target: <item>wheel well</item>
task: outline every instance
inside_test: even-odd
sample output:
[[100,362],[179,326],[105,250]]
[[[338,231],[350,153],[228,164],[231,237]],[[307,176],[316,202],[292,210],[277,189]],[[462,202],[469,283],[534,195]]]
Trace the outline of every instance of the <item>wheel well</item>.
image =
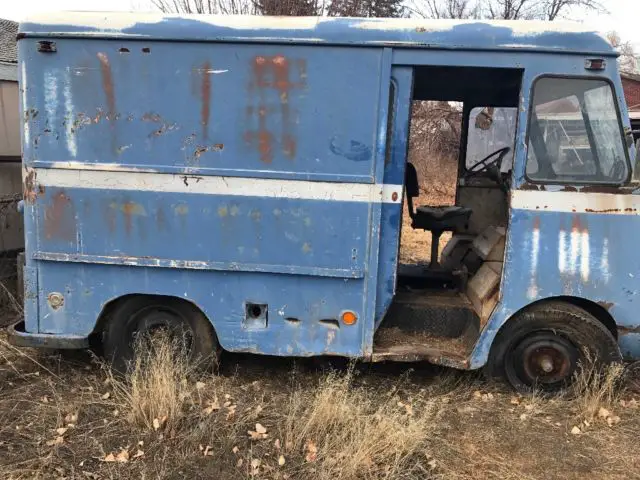
[[92,333],[94,337],[104,330],[108,322],[111,315],[119,305],[133,298],[138,298],[143,297],[169,300],[178,303],[186,303],[196,308],[211,323],[207,316],[197,304],[181,297],[150,294],[128,294],[111,300],[104,305]]
[[616,322],[606,307],[600,304],[580,297],[564,296],[559,296],[555,297],[551,297],[540,300],[528,305],[525,308],[535,305],[543,304],[549,301],[563,301],[582,309],[599,321],[610,331],[614,338],[618,339],[618,332]]

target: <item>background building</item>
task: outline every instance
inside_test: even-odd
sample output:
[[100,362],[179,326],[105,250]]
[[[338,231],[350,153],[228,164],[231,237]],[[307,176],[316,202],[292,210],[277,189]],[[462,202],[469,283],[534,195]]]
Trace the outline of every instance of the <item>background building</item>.
[[[21,195],[21,156],[19,106],[19,91],[17,75],[17,54],[16,39],[18,24],[12,21],[0,19],[0,252],[4,253],[21,249],[24,245],[22,216],[16,211],[16,204]],[[1,276],[4,269],[0,269]]]

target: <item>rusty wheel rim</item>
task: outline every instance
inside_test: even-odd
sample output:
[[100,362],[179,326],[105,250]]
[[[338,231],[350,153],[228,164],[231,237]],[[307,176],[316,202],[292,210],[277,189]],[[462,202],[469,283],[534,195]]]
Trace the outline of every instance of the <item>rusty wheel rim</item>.
[[580,354],[578,348],[568,339],[550,331],[531,334],[520,340],[507,358],[506,370],[511,379],[530,387],[539,386],[543,389],[550,390],[560,388],[568,383],[575,372],[579,362]]

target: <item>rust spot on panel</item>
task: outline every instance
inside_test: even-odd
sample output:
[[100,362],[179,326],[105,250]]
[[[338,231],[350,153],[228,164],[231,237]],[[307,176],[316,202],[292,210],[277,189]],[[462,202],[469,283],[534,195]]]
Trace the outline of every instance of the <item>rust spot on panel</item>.
[[[133,216],[146,216],[146,212],[144,207],[140,204],[135,202],[127,201],[120,205],[115,204],[117,203],[113,203],[109,206],[112,212],[119,209],[122,213],[124,217],[124,221],[125,231],[128,235],[131,233],[133,222]],[[115,218],[113,218],[113,230],[115,230]]]
[[576,187],[575,186],[567,185],[562,188],[561,191],[568,192],[576,192],[578,191]]
[[[582,227],[579,215],[574,215],[572,221],[572,227],[571,229],[573,233],[583,232],[582,231]],[[585,228],[585,231],[589,230]]]
[[211,66],[209,62],[205,62],[202,67],[201,88],[201,102],[202,100],[201,111],[202,137],[205,141],[208,137],[208,126],[210,114],[211,88],[211,77],[209,73]]
[[101,65],[101,69],[103,88],[107,101],[108,113],[107,111],[108,118],[112,123],[115,121],[116,111],[115,113],[116,108],[113,79],[110,64],[108,57],[105,53],[100,52],[96,53]]
[[[282,54],[268,57],[258,56],[253,59],[252,65],[253,77],[249,84],[249,91],[259,90],[259,103],[257,107],[250,105],[246,107],[246,117],[253,117],[257,115],[258,127],[256,131],[248,130],[244,136],[246,142],[250,145],[256,147],[260,154],[261,161],[265,163],[271,163],[274,155],[275,136],[269,126],[269,117],[278,110],[266,107],[265,91],[271,89],[277,91],[282,130],[279,141],[282,152],[288,159],[295,159],[297,152],[297,139],[295,133],[295,123],[291,118],[290,93],[292,89],[300,89],[306,87],[306,60],[298,59],[293,62]],[[297,81],[292,80],[291,65],[295,65],[297,74]],[[254,123],[248,120],[247,124]]]
[[520,190],[526,190],[537,191],[539,190],[539,186],[535,184],[527,183],[525,183],[520,186]]
[[617,325],[617,330],[619,335],[622,336],[630,334],[640,334],[640,326],[631,327],[627,326]]
[[537,215],[534,219],[533,228],[535,230],[539,230],[540,228],[540,219]]
[[209,151],[214,151],[218,152],[223,150],[224,148],[224,144],[215,144],[211,145],[200,145],[196,146],[196,147],[193,154],[194,158],[197,159],[203,154]]
[[636,210],[637,209],[630,208],[622,209],[618,208],[612,209],[604,209],[600,210],[596,209],[587,208],[586,207],[585,212],[590,213],[615,213],[624,211],[627,212],[635,212]]
[[76,240],[77,230],[75,214],[75,210],[70,198],[65,194],[64,190],[61,190],[52,196],[51,202],[46,208],[44,214],[44,227],[45,237],[48,239]]
[[124,216],[125,230],[127,234],[130,234],[132,229],[132,216],[134,208],[131,202],[127,202],[122,205],[121,209]]
[[36,183],[36,169],[27,169],[27,173],[24,178],[23,185],[23,196],[24,200],[28,203],[33,203],[37,200]]
[[591,185],[583,187],[580,191],[584,193],[598,193],[621,194],[632,194],[637,187],[621,187],[601,185]]
[[[115,132],[116,112],[116,107],[114,87],[113,78],[109,60],[107,54],[98,51],[97,56],[100,62],[103,90],[106,97],[107,105],[107,113],[106,117],[111,123],[112,136],[111,140],[112,148],[115,152],[116,146]],[[99,110],[99,115],[102,113]]]

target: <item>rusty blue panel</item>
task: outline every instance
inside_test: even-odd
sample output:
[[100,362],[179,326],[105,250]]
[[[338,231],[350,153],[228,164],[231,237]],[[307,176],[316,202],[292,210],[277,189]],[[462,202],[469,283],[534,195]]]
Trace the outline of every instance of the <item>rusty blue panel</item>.
[[[163,42],[57,41],[56,54],[39,52],[36,39],[20,41],[25,167],[31,178],[25,211],[31,226],[27,255],[34,287],[33,308],[27,315],[27,331],[59,335],[85,335],[92,331],[103,306],[115,298],[132,293],[170,295],[196,303],[212,322],[223,346],[229,350],[282,355],[336,354],[360,357],[371,349],[375,304],[381,203],[401,200],[386,200],[382,164],[386,147],[386,107],[379,109],[380,102],[387,103],[391,50],[332,48],[328,51],[306,46],[176,44]],[[245,303],[267,304],[268,320],[260,327],[245,328]],[[359,319],[355,326],[335,327],[343,310],[355,311]],[[65,297],[62,305],[52,306],[47,297],[52,293]],[[352,77],[367,71],[356,83]]]
[[[337,320],[343,309],[350,309],[361,316],[364,308],[363,280],[311,276],[271,275],[262,273],[227,271],[223,272],[183,269],[40,261],[41,294],[38,301],[42,312],[40,333],[86,335],[92,331],[96,319],[104,305],[114,298],[133,293],[178,296],[196,304],[213,323],[222,346],[231,351],[277,355],[306,356],[326,353],[357,357],[361,355],[364,323],[336,328],[334,324],[320,320]],[[268,322],[265,328],[244,328],[245,301],[268,305]],[[61,291],[65,297],[64,304],[55,310],[48,304],[45,291]]]
[[[51,260],[144,265],[219,270],[233,270],[359,278],[364,276],[367,254],[370,209],[368,203],[256,197],[149,191],[127,191],[83,188],[79,186],[74,188],[49,187],[37,200],[37,235],[39,242],[37,257]],[[151,174],[128,174],[143,182]]]
[[[333,48],[328,53],[308,46],[230,45],[185,44],[90,41],[83,41],[81,49],[74,40],[59,40],[56,55],[37,52],[37,41],[24,40],[19,43],[23,66],[27,71],[27,100],[33,112],[27,120],[24,157],[27,164],[40,167],[73,166],[75,162],[114,168],[125,164],[127,169],[175,173],[366,182],[372,182],[374,174],[373,156],[377,130],[377,105],[380,86],[380,50]],[[355,82],[349,80],[361,70],[368,73]]]
[[[589,300],[606,308],[618,325],[620,345],[627,356],[640,357],[640,337],[633,334],[640,324],[637,313],[640,306],[640,289],[637,282],[640,277],[640,260],[635,242],[626,242],[620,233],[640,230],[640,218],[636,212],[615,211],[604,213],[581,211],[569,212],[544,212],[544,204],[551,205],[554,192],[542,192],[540,211],[533,211],[516,209],[512,211],[504,267],[500,305],[489,321],[473,354],[471,368],[478,368],[486,361],[493,338],[501,326],[515,313],[526,306],[539,300],[558,297],[575,297]],[[574,196],[581,197],[588,210],[595,205],[593,194],[576,192]],[[639,195],[627,195],[629,202],[640,205]]]

